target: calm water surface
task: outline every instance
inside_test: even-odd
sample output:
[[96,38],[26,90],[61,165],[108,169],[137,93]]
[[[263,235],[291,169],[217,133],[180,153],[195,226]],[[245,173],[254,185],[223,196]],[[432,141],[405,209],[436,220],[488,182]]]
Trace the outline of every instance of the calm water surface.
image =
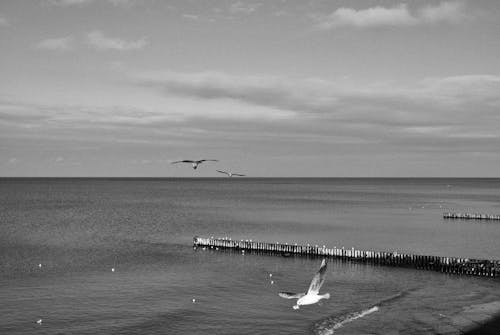
[[[429,272],[331,262],[323,289],[332,297],[320,305],[302,307],[298,312],[292,309],[293,301],[278,298],[277,291],[305,291],[321,260],[195,250],[191,246],[193,236],[228,236],[247,239],[320,244],[380,250],[393,250],[427,254],[500,259],[500,223],[442,220],[443,211],[500,213],[500,179],[222,179],[0,179],[0,333],[18,334],[289,334],[437,334],[446,331],[450,316],[467,306],[500,300],[499,280],[458,277]],[[34,323],[43,318],[42,326]]]

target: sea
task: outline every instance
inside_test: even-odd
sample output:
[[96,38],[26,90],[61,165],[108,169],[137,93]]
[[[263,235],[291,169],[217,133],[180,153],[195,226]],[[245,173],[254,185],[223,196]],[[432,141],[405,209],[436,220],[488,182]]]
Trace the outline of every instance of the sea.
[[451,275],[421,270],[360,264],[330,260],[321,293],[330,293],[330,299],[294,310],[294,301],[278,297],[280,291],[305,292],[321,262],[319,258],[286,257],[193,248],[193,236],[222,237],[260,241],[312,244],[369,250],[406,252],[427,255],[488,259],[500,259],[500,221],[444,220],[443,211],[500,214],[500,179],[301,178],[235,178],[0,178],[0,334],[357,334],[454,334],[463,311],[474,306],[486,305],[500,301],[500,279]]

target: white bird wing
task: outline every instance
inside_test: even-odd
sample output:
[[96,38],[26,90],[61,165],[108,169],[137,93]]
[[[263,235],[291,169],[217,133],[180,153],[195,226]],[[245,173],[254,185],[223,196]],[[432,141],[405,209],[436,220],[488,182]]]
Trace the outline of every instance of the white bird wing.
[[233,176],[246,176],[243,174],[233,173]]
[[283,298],[288,299],[298,299],[306,295],[304,294],[306,293],[301,293],[283,292],[279,292],[278,295]]
[[213,161],[218,162],[218,160],[212,159],[202,159],[196,162],[201,163],[207,161]]
[[229,175],[229,173],[225,171],[220,170],[216,170],[217,172],[222,173],[228,175]]
[[315,275],[312,280],[308,290],[307,294],[313,293],[314,294],[318,294],[320,289],[323,284],[325,280],[325,276],[327,267],[327,264],[325,259],[323,259],[319,270]]

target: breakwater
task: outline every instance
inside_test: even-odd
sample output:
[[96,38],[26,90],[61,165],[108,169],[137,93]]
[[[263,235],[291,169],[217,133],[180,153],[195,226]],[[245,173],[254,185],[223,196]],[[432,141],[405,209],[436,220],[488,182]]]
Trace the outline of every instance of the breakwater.
[[443,218],[446,219],[458,219],[477,220],[500,220],[500,215],[492,215],[477,213],[452,213],[448,212],[443,214]]
[[452,274],[500,278],[500,260],[484,260],[464,258],[434,256],[382,251],[371,251],[343,248],[329,248],[325,246],[311,245],[302,245],[283,243],[277,243],[261,242],[249,240],[233,240],[229,238],[207,238],[195,236],[193,240],[194,247],[210,248],[217,250],[231,250],[240,252],[273,254],[286,257],[295,256],[324,257],[376,265],[394,266],[411,268],[434,271]]

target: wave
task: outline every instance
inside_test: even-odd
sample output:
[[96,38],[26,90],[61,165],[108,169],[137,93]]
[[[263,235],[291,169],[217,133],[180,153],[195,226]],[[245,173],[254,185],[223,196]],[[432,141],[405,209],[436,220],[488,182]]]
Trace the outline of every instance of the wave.
[[316,323],[313,328],[313,334],[320,335],[330,335],[334,334],[337,329],[342,328],[346,324],[371,314],[375,312],[379,311],[380,307],[391,302],[401,298],[405,296],[409,291],[404,291],[397,294],[390,296],[379,301],[375,304],[368,308],[362,310],[339,316],[332,316],[325,319]]
[[329,335],[334,334],[336,330],[342,327],[346,324],[370,314],[371,314],[379,310],[379,306],[374,306],[370,308],[359,312],[355,312],[345,315],[337,317],[332,318],[328,318],[316,324],[313,331],[313,334],[322,335]]

